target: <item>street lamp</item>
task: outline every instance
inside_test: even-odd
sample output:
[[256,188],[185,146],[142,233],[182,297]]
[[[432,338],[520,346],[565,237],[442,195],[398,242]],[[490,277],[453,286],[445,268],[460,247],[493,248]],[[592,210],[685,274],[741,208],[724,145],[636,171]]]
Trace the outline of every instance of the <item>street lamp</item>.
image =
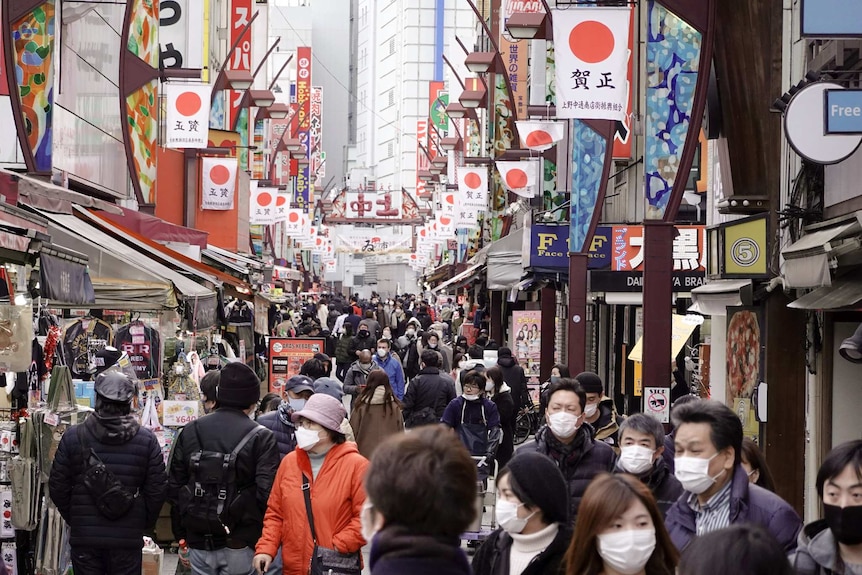
[[267,107],[266,111],[266,115],[271,119],[285,119],[290,113],[290,108],[288,105],[281,103],[274,103]]
[[440,140],[440,147],[445,151],[453,151],[459,148],[462,144],[462,138],[455,136],[457,137],[447,137]]
[[465,64],[468,70],[475,74],[496,73],[501,71],[497,65],[497,53],[493,52],[473,52],[466,57]]
[[544,13],[538,12],[527,13],[523,12],[515,12],[506,19],[506,27],[510,35],[515,39],[538,39],[553,40],[553,31],[551,11],[546,0],[541,0],[544,9]]
[[468,89],[463,91],[459,97],[460,104],[465,108],[472,109],[483,108],[487,106],[487,91],[482,87],[477,86],[473,89]]
[[250,90],[249,93],[250,98],[254,106],[260,108],[270,108],[275,102],[275,96],[271,90]]
[[[252,86],[254,79],[252,75],[249,71],[241,70],[226,70],[224,73],[224,81],[229,87],[231,89],[235,91],[243,91],[247,90]],[[214,88],[213,93],[217,90]]]

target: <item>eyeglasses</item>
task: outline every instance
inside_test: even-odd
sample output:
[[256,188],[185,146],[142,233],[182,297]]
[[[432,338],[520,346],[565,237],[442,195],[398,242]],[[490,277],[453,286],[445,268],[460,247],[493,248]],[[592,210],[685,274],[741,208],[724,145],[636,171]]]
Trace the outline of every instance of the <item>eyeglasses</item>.
[[321,425],[317,423],[307,419],[301,419],[299,423],[300,427],[309,430],[315,431],[319,431],[323,429]]

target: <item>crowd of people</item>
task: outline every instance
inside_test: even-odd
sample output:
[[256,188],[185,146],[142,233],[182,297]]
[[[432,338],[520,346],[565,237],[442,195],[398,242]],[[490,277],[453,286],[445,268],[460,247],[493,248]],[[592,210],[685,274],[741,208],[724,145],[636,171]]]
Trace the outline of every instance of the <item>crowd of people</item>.
[[[49,494],[71,529],[72,559],[76,575],[141,573],[140,538],[155,520],[165,499],[171,504],[174,536],[188,543],[193,574],[333,574],[502,575],[563,574],[567,575],[862,574],[862,440],[837,446],[824,461],[816,480],[825,518],[805,526],[794,509],[774,492],[774,483],[758,445],[744,438],[742,423],[730,408],[716,401],[685,395],[672,408],[672,431],[645,414],[619,416],[598,374],[587,372],[573,376],[560,364],[542,394],[543,424],[532,439],[515,449],[512,442],[514,418],[530,402],[524,375],[508,348],[499,347],[495,365],[485,363],[482,346],[463,346],[457,339],[447,367],[443,331],[435,332],[420,303],[414,318],[402,304],[392,310],[400,324],[348,312],[335,318],[339,350],[310,359],[285,383],[284,396],[261,396],[261,383],[254,371],[238,362],[207,374],[200,386],[208,414],[186,425],[175,441],[166,467],[154,434],[138,424],[130,410],[135,384],[116,372],[96,378],[95,414],[63,435],[51,472]],[[105,495],[93,491],[85,480],[86,454],[98,458],[131,503],[125,514],[105,516]],[[468,560],[461,538],[482,512],[476,495],[492,478],[496,485],[495,528]],[[406,366],[414,341],[418,355],[415,370]],[[369,562],[363,566],[362,549],[368,544]]]

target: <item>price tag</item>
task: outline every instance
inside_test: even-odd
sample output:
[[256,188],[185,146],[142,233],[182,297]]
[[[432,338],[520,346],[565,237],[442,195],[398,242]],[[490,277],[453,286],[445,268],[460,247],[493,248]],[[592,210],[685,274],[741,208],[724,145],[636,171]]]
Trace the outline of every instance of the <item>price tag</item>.
[[52,412],[48,412],[44,418],[45,423],[51,426],[57,426],[60,422],[60,418],[56,413]]

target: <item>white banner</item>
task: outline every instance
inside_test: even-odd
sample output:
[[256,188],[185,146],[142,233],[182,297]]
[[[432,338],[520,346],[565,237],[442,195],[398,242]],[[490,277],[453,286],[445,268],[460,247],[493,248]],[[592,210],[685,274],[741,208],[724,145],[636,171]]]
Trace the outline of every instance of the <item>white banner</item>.
[[213,158],[205,156],[202,160],[202,210],[233,210],[234,204],[238,160],[234,157]]
[[188,84],[166,83],[164,89],[166,108],[164,146],[170,148],[206,148],[208,144],[208,135],[210,108],[211,87],[207,84]]
[[275,211],[276,209],[275,220],[276,223],[285,222],[287,218],[291,195],[288,190],[280,190],[279,188],[276,198]]
[[278,188],[260,188],[255,185],[252,187],[249,205],[249,223],[253,225],[269,225],[275,223],[277,214],[276,201],[278,193]]
[[627,107],[627,78],[628,46],[630,11],[628,7],[587,7],[564,10],[553,9],[553,23],[556,52],[556,118],[625,120]]
[[537,151],[544,151],[549,149],[564,138],[565,134],[565,125],[563,122],[549,121],[519,120],[516,123],[522,146],[525,148]]
[[524,198],[531,198],[535,197],[539,194],[540,172],[541,161],[535,159],[523,161],[497,161],[496,166],[500,174],[502,183],[510,191]]
[[303,213],[301,209],[288,208],[285,221],[285,226],[284,230],[286,234],[292,238],[299,236],[302,231],[302,227]]
[[396,253],[408,253],[412,250],[413,236],[409,233],[398,233],[394,227],[376,228],[357,228],[353,226],[340,226],[334,231],[335,243],[335,248],[338,253],[371,254]]

